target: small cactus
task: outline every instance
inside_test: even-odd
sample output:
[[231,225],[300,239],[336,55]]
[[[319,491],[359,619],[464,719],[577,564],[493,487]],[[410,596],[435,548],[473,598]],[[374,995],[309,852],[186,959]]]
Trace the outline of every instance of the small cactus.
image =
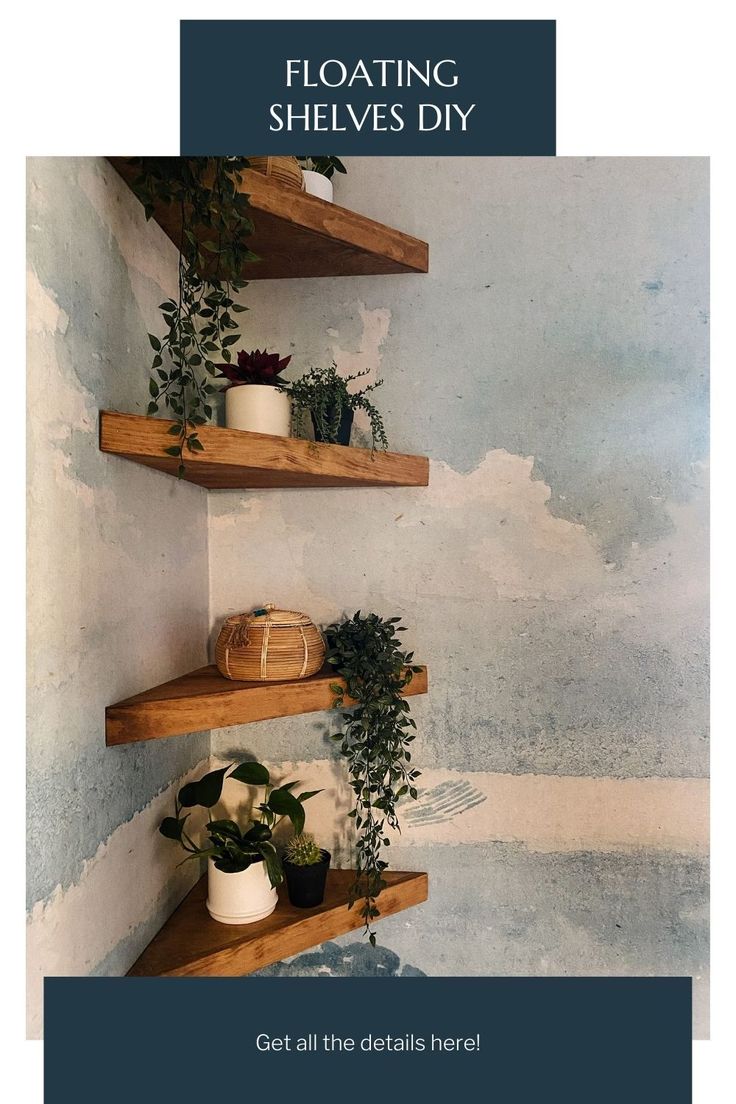
[[322,861],[322,851],[311,834],[303,833],[292,838],[287,845],[284,856],[286,861],[296,866],[307,866],[317,864]]

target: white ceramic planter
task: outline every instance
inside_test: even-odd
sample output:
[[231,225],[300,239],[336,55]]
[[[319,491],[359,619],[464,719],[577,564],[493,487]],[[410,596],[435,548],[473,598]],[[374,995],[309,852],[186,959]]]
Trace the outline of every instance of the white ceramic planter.
[[223,924],[238,925],[251,923],[266,917],[275,909],[278,900],[276,889],[271,886],[264,862],[256,862],[243,871],[235,873],[226,873],[217,869],[211,857],[208,861],[208,895],[206,906],[212,918]]
[[291,401],[288,395],[272,386],[256,384],[244,384],[228,388],[225,393],[226,428],[243,430],[284,437],[289,437],[291,430]]
[[304,189],[307,193],[331,202],[333,201],[333,186],[332,181],[323,175],[312,170],[302,170],[304,185]]

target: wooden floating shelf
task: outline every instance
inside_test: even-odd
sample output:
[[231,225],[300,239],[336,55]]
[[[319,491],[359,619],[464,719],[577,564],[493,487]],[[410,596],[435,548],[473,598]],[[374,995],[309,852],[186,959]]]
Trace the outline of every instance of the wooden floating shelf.
[[[108,746],[144,741],[234,725],[331,709],[334,697],[330,684],[345,684],[329,667],[305,679],[280,682],[243,682],[225,679],[213,664],[197,670],[106,708],[106,742]],[[428,687],[427,669],[423,667],[404,690],[405,696],[425,694]]]
[[[280,184],[255,171],[247,170],[242,174],[242,191],[248,194],[256,232],[247,238],[248,246],[262,259],[245,264],[242,275],[246,280],[409,273],[426,273],[428,269],[428,246],[425,242],[337,205]],[[153,217],[179,249],[181,240],[181,217],[176,205],[158,204]],[[130,186],[139,174],[138,166],[129,164],[128,159],[115,157],[109,160]],[[202,228],[201,239],[211,236],[211,231]]]
[[[238,489],[320,487],[427,486],[429,478],[429,460],[424,457],[354,448],[203,425],[197,431],[205,451],[186,454],[184,479],[209,489]],[[102,411],[100,419],[100,446],[101,450],[177,476],[178,458],[166,455],[163,450],[176,442],[169,432],[173,421],[139,415]]]
[[[207,877],[203,877],[179,906],[129,971],[128,976],[242,976],[363,926],[358,907],[347,909],[348,889],[354,878],[353,870],[330,870],[328,876],[324,903],[313,909],[300,909],[290,906],[284,885],[279,888],[279,904],[270,916],[251,924],[239,926],[224,925],[212,919],[206,911]],[[380,894],[377,903],[383,918],[428,900],[428,877],[426,873],[386,871],[383,876],[388,885]]]

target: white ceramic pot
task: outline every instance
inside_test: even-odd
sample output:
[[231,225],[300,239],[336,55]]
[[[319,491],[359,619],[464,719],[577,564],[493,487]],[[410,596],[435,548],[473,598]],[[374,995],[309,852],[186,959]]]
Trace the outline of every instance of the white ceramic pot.
[[256,432],[289,438],[291,430],[291,401],[287,393],[279,391],[277,387],[257,384],[244,384],[228,388],[225,393],[226,428]]
[[333,201],[333,186],[332,181],[323,175],[312,170],[302,170],[304,185],[304,190],[309,194],[331,202]]
[[206,906],[213,919],[223,924],[238,925],[251,923],[264,918],[274,911],[278,900],[276,889],[271,886],[263,861],[254,863],[245,870],[237,873],[227,873],[217,869],[211,857],[208,861],[208,894]]

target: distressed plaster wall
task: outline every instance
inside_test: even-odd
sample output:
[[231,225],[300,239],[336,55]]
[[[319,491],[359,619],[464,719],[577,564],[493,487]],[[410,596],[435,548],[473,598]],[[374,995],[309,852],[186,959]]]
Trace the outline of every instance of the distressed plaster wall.
[[[430,871],[429,904],[383,924],[382,939],[411,972],[462,974],[686,973],[696,976],[696,1034],[706,1033],[707,907],[706,564],[707,162],[697,159],[434,159],[353,159],[337,185],[340,202],[430,240],[429,276],[271,282],[248,287],[247,345],[294,353],[293,371],[334,358],[342,372],[365,369],[386,379],[379,396],[393,448],[432,457],[430,488],[231,493],[210,496],[210,597],[213,628],[222,616],[271,599],[324,621],[359,607],[404,616],[418,657],[430,666],[430,695],[411,704],[420,729],[414,758],[426,771],[417,808],[405,810],[405,831],[391,849],[392,865]],[[309,716],[214,733],[216,756],[248,750],[273,762],[298,761],[299,775],[327,785],[310,818],[343,860],[350,854],[341,813],[348,800],[325,733],[328,718]],[[278,971],[364,972],[353,936]]]
[[149,354],[146,332],[157,324],[157,304],[175,288],[175,250],[155,224],[146,224],[139,204],[104,160],[44,158],[28,162],[28,410],[29,527],[28,622],[29,664],[28,721],[28,892],[29,1034],[39,1034],[41,1017],[41,985],[43,974],[124,973],[170,911],[193,874],[173,871],[178,857],[155,832],[156,820],[169,802],[171,784],[209,754],[209,734],[107,750],[104,743],[104,708],[110,703],[206,661],[208,613],[206,494],[198,488],[162,478],[152,487],[149,472],[98,452],[98,409],[145,411]]
[[158,325],[157,304],[174,287],[175,250],[102,159],[29,162],[29,646],[29,961],[31,1034],[40,1027],[40,981],[44,973],[124,973],[194,876],[173,871],[179,856],[154,830],[175,786],[203,760],[249,753],[326,790],[311,804],[310,823],[344,865],[350,861],[344,773],[328,739],[329,715],[311,715],[143,745],[104,749],[104,705],[198,665],[223,615],[269,600],[308,611],[322,623],[359,607],[406,618],[407,641],[430,667],[430,695],[411,701],[420,732],[414,756],[424,771],[419,802],[404,809],[404,832],[391,846],[392,865],[430,871],[430,902],[381,924],[382,949],[373,957],[352,935],[271,969],[271,973],[483,974],[684,973],[696,976],[696,1035],[707,1031],[707,838],[705,458],[707,163],[696,159],[352,159],[337,186],[342,203],[430,240],[429,276],[266,282],[246,289],[245,343],[294,352],[294,372],[334,356],[342,372],[367,368],[387,381],[379,394],[393,448],[432,457],[430,488],[210,494],[97,451],[97,409],[145,410],[149,330]]

